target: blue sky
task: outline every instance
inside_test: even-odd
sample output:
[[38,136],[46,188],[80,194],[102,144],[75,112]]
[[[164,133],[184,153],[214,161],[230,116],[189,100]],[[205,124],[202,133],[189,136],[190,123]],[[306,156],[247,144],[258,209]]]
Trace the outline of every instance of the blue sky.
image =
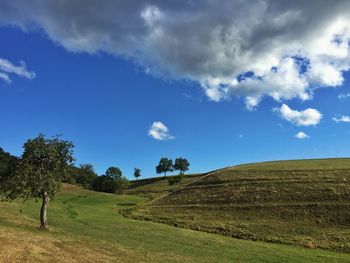
[[[127,177],[132,178],[133,167],[139,167],[144,177],[154,176],[156,164],[161,157],[187,157],[191,163],[190,172],[203,172],[240,163],[282,159],[350,156],[350,124],[345,117],[337,122],[339,118],[350,114],[350,97],[342,98],[337,96],[350,93],[348,70],[340,69],[343,80],[335,85],[325,79],[322,84],[315,82],[315,73],[310,85],[296,94],[288,92],[280,84],[272,94],[267,91],[249,94],[243,93],[253,85],[264,88],[271,84],[266,73],[260,76],[261,83],[250,82],[239,84],[240,90],[230,86],[223,75],[219,87],[203,86],[203,75],[191,72],[187,75],[174,64],[168,65],[166,61],[157,59],[147,64],[150,57],[138,59],[129,55],[129,51],[120,51],[121,55],[99,48],[92,52],[86,47],[72,47],[43,26],[32,30],[23,30],[17,25],[4,22],[0,29],[0,58],[18,66],[24,60],[26,67],[20,66],[24,71],[35,72],[35,77],[26,77],[14,72],[5,71],[13,82],[9,83],[0,78],[0,110],[1,114],[0,137],[0,147],[13,154],[20,155],[24,141],[41,133],[48,135],[63,134],[63,138],[74,141],[76,163],[91,163],[100,175],[110,166],[119,166]],[[157,140],[148,134],[152,124],[158,121],[168,128],[164,140]],[[313,98],[301,99],[305,90],[311,94]],[[247,97],[251,97],[259,103],[247,104]],[[272,96],[281,90],[285,92],[278,98]],[[303,140],[295,136],[300,132],[305,133]],[[155,70],[164,65],[165,70]],[[286,111],[282,111],[283,104],[287,106]],[[308,108],[314,111],[304,113]],[[241,72],[247,71],[245,66]]]

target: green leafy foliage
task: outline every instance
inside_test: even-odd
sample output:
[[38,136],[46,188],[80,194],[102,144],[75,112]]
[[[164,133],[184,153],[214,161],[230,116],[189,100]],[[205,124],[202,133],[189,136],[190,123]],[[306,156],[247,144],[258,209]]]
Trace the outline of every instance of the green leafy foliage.
[[91,186],[92,190],[100,192],[114,193],[114,180],[112,177],[104,175],[100,176],[98,176],[92,181]]
[[176,158],[175,162],[174,167],[175,170],[180,171],[180,174],[184,174],[184,172],[189,170],[190,163],[189,162],[187,159],[180,157],[181,158]]
[[134,168],[134,177],[138,180],[141,175],[141,169],[137,168]]
[[163,173],[164,173],[164,176],[166,176],[166,173],[169,172],[173,171],[174,169],[173,165],[173,161],[170,159],[164,157],[160,159],[159,163],[156,167],[156,171],[158,174]]
[[44,135],[40,135],[33,139],[29,139],[24,145],[24,151],[18,163],[15,171],[8,181],[8,188],[6,194],[7,198],[14,199],[19,197],[24,198],[37,198],[42,197],[43,193],[46,193],[49,198],[53,198],[60,186],[62,180],[67,172],[68,167],[73,163],[73,146],[72,142],[61,140],[58,136],[47,139]]
[[114,166],[110,167],[106,170],[105,175],[110,177],[114,179],[118,179],[117,178],[122,176],[122,171],[117,167],[112,167]]
[[93,166],[90,164],[81,164],[78,170],[77,176],[76,179],[76,183],[83,186],[85,188],[89,188],[92,182],[96,177],[97,175],[94,170]]
[[96,172],[94,170],[93,166],[90,164],[81,164],[77,167],[72,165],[67,168],[67,172],[62,180],[62,182],[72,184],[76,184],[82,186],[83,188],[90,189],[91,187],[92,182],[97,176]]
[[9,186],[8,182],[10,178],[14,171],[18,161],[18,158],[6,152],[1,148],[0,149],[0,194],[7,192]]
[[127,178],[123,176],[121,170],[117,167],[109,167],[106,171],[105,175],[95,177],[91,183],[91,186],[92,190],[102,192],[121,194],[123,190],[127,188],[129,184],[129,182]]
[[26,199],[35,198],[42,198],[42,204],[40,212],[40,227],[46,229],[48,225],[46,213],[49,200],[53,198],[60,187],[62,179],[65,178],[68,168],[73,162],[73,145],[71,142],[62,140],[57,136],[47,140],[44,135],[40,135],[33,139],[29,139],[24,145],[24,151],[20,159],[13,170],[9,169],[10,175],[5,176],[5,180],[2,179],[1,185],[3,196],[7,199],[11,199],[22,198]]

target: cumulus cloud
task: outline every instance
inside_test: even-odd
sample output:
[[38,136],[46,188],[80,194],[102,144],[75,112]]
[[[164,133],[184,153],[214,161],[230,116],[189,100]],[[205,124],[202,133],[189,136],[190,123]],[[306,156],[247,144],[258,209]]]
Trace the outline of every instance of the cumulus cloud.
[[332,119],[336,122],[338,123],[343,122],[350,123],[350,116],[344,115],[343,115],[339,117],[333,117]]
[[280,113],[282,118],[298,126],[308,126],[317,125],[320,121],[322,119],[322,115],[318,110],[310,108],[307,109],[302,111],[299,111],[291,109],[288,105],[284,104],[280,107],[280,108],[276,110]]
[[9,84],[13,82],[12,81],[9,74],[13,74],[22,77],[26,78],[31,79],[35,78],[35,73],[26,69],[26,64],[22,61],[21,61],[19,66],[14,65],[14,64],[7,60],[2,58],[0,58],[0,78],[4,81]]
[[294,137],[298,139],[306,139],[310,138],[310,136],[303,132],[298,132]]
[[147,68],[152,74],[178,79],[192,80],[200,84],[208,98],[214,101],[219,101],[233,96],[244,97],[248,109],[254,109],[265,96],[269,96],[278,101],[296,98],[303,100],[311,99],[315,89],[322,87],[336,87],[342,85],[344,80],[343,73],[350,69],[350,1],[345,0],[331,1],[327,0],[309,1],[302,0],[288,1],[263,0],[257,1],[226,0],[178,1],[148,0],[135,0],[125,1],[105,0],[101,1],[71,0],[50,1],[46,0],[14,0],[0,2],[0,24],[8,24],[17,25],[24,30],[44,30],[52,40],[73,52],[86,52],[90,53],[103,52],[131,59]]
[[169,134],[169,130],[167,126],[165,126],[162,122],[158,121],[155,121],[150,128],[148,135],[155,139],[156,140],[161,140],[161,141],[173,139],[175,138],[173,136]]

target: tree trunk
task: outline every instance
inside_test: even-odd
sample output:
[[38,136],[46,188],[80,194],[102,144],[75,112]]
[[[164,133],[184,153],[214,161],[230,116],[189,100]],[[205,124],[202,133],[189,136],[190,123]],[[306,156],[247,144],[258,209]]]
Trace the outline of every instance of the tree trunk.
[[47,207],[49,200],[49,198],[46,192],[45,191],[42,195],[42,204],[40,212],[40,228],[45,229],[48,227],[47,216]]

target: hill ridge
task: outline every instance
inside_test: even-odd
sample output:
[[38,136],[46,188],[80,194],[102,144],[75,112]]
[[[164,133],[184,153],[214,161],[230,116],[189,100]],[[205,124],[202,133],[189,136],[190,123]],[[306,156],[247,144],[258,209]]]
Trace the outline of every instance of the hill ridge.
[[265,169],[270,163],[258,164],[264,166],[262,169],[237,169],[237,166],[228,167],[209,172],[139,207],[132,215],[136,218],[145,219],[191,229],[216,233],[246,239],[259,240],[279,243],[305,245],[309,241],[322,248],[344,251],[350,251],[350,234],[349,230],[350,220],[350,159],[329,159],[303,160],[298,164],[299,170],[290,170],[295,165],[295,161],[278,162],[289,167],[285,169]]

